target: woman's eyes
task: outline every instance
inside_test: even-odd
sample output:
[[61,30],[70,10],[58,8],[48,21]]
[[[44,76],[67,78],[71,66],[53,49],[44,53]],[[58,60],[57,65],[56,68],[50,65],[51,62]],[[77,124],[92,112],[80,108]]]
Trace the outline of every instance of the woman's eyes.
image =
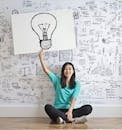
[[73,70],[70,68],[68,69],[64,69],[67,70]]

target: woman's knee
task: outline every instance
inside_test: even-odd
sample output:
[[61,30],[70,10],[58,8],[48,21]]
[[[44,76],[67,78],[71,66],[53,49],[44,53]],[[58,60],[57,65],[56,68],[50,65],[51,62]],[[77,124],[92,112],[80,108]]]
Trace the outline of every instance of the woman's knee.
[[51,109],[52,107],[52,105],[48,104],[46,104],[44,108],[45,108],[45,111],[47,111]]
[[92,107],[92,106],[88,104],[89,105],[85,105],[81,107],[85,109],[83,109],[84,111],[86,116],[87,115],[91,113],[93,108]]
[[86,105],[87,110],[87,114],[90,114],[91,113],[93,109],[91,105]]

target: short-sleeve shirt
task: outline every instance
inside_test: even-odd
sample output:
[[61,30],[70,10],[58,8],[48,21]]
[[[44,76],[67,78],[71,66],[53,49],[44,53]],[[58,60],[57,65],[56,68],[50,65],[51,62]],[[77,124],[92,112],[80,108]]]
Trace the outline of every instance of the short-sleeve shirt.
[[75,84],[74,88],[71,89],[69,86],[67,86],[64,88],[62,88],[61,83],[61,78],[55,74],[51,72],[49,73],[49,77],[51,81],[52,82],[55,89],[55,96],[54,107],[60,109],[68,109],[70,107],[71,99],[73,98],[77,98],[79,94],[80,90],[80,84],[77,80],[76,82],[76,86]]

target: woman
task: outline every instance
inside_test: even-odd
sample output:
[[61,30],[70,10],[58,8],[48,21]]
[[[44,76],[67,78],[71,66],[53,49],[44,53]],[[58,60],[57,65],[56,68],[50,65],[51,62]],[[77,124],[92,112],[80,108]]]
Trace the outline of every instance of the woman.
[[[40,52],[39,56],[40,60],[43,70],[48,76],[53,84],[53,85],[55,89],[55,101],[53,106],[49,104],[45,105],[45,110],[48,115],[52,121],[57,123],[72,122],[76,122],[76,124],[79,120],[75,117],[82,117],[91,113],[92,109],[91,105],[86,105],[79,107],[81,108],[74,109],[75,103],[77,98],[80,91],[80,84],[79,82],[75,80],[75,69],[72,63],[68,62],[67,62],[62,66],[61,77],[61,78],[49,70],[46,65],[44,61],[43,54],[44,53],[43,48]],[[84,118],[80,118],[80,122],[84,123],[87,120]]]

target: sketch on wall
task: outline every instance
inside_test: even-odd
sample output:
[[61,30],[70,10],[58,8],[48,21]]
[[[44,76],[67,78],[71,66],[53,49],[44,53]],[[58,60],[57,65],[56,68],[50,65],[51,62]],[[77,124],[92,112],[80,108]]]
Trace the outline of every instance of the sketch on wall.
[[[89,0],[82,1],[76,0],[63,1],[49,0],[44,1],[38,0],[13,0],[12,2],[9,0],[3,0],[5,1],[0,1],[0,5],[4,5],[0,10],[0,106],[5,104],[9,105],[14,104],[14,105],[21,104],[27,105],[30,104],[34,105],[41,104],[40,111],[43,111],[43,107],[45,103],[49,103],[53,102],[53,97],[54,93],[52,85],[42,70],[38,56],[38,52],[19,55],[14,55],[14,49],[12,33],[13,28],[12,27],[10,15],[14,13],[13,17],[17,16],[21,16],[23,14],[32,14],[27,23],[30,30],[30,32],[34,39],[33,41],[34,45],[36,44],[40,48],[39,38],[31,28],[31,20],[33,16],[39,12],[45,12],[50,10],[65,9],[69,9],[73,11],[73,18],[75,29],[76,42],[77,48],[68,50],[62,50],[46,51],[44,55],[46,64],[48,65],[51,71],[55,72],[60,75],[60,72],[62,64],[67,61],[71,61],[74,65],[76,69],[76,78],[80,81],[81,85],[81,91],[79,97],[77,101],[77,105],[89,103],[95,106],[122,106],[122,1],[110,0],[111,1],[105,0],[93,0],[95,1]],[[54,13],[50,12],[52,14],[56,17],[57,22],[57,26],[52,36],[52,45],[49,50],[56,44],[53,40],[58,29],[60,22],[58,22],[58,17]],[[24,39],[27,42],[30,37],[24,37],[28,31],[22,31],[20,35],[24,35],[20,41],[20,49]],[[62,45],[65,41],[60,34],[59,39]],[[26,18],[21,22],[26,25],[26,19],[30,15],[26,15]],[[27,29],[17,25],[18,29]],[[60,17],[60,20],[63,20],[67,17]],[[28,42],[31,47],[32,39],[31,42]],[[67,23],[64,27],[67,27]],[[24,44],[24,50],[26,47]],[[49,92],[47,97],[47,91]],[[73,35],[74,38],[74,32]]]
[[40,47],[46,50],[63,50],[74,49],[76,46],[75,33],[73,14],[71,10],[66,9],[64,10],[60,10],[50,11],[46,13],[30,13],[16,14],[12,15],[12,26],[13,36],[14,48],[15,54],[19,54],[34,53],[40,51]]

